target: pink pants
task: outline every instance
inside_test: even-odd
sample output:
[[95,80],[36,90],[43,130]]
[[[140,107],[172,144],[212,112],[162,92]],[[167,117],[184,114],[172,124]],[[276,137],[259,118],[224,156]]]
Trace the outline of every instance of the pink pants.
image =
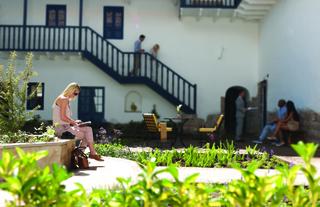
[[89,143],[90,144],[93,144],[93,132],[91,127],[87,126],[81,127],[66,125],[61,125],[55,128],[57,136],[60,137],[61,137],[62,133],[66,131],[68,131],[75,135],[76,137],[76,139],[81,139],[81,147],[87,147]]

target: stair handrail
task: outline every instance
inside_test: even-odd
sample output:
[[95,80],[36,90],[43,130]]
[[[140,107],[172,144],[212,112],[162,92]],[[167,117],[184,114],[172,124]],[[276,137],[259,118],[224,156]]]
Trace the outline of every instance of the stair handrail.
[[[106,39],[100,34],[94,30],[90,27],[89,26],[85,26],[85,28],[87,28],[91,31],[96,35],[101,38],[105,41],[110,45],[120,52],[122,53],[129,54],[133,54],[136,52],[124,51],[123,51],[116,46],[112,43]],[[169,71],[178,76],[186,82],[191,85],[195,85],[197,84],[193,84],[177,73],[172,69],[164,63],[157,58],[153,57],[149,52],[145,52],[142,54],[144,54],[155,59],[155,61],[156,61],[161,64],[165,66]]]

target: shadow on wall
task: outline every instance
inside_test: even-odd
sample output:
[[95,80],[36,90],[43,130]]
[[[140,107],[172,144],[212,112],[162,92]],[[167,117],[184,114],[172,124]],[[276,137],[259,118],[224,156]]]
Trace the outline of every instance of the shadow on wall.
[[[247,102],[249,99],[249,93],[247,89],[241,86],[233,86],[229,88],[228,88],[226,92],[225,99],[225,103],[224,110],[225,118],[224,127],[226,134],[230,135],[234,135],[235,133],[236,122],[235,115],[236,109],[235,102],[240,92],[240,91],[244,90],[246,93],[245,101],[245,105],[247,106]],[[246,128],[244,125],[244,129],[243,133],[245,134],[245,130]]]

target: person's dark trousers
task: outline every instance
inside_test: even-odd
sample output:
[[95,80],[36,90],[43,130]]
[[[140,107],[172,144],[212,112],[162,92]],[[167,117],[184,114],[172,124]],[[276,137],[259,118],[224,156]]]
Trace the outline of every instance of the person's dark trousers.
[[141,54],[139,53],[135,53],[134,56],[134,67],[132,73],[133,75],[138,76],[139,74],[140,69],[141,65]]

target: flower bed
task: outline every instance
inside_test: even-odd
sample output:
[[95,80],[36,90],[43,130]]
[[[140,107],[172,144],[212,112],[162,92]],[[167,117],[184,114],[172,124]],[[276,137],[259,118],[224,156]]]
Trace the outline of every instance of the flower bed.
[[244,168],[248,166],[252,162],[258,162],[259,168],[268,169],[273,169],[279,166],[289,165],[286,162],[282,161],[274,156],[269,152],[260,152],[254,148],[248,147],[242,152],[237,151],[232,143],[227,143],[226,145],[220,144],[219,146],[213,145],[211,148],[208,144],[205,148],[189,147],[184,150],[179,150],[175,149],[169,150],[161,150],[157,149],[150,151],[132,151],[128,148],[119,144],[96,145],[96,148],[99,154],[107,156],[124,158],[136,161],[140,163],[145,164],[149,162],[151,158],[154,158],[157,166],[168,166],[173,164],[178,167],[215,167],[219,168],[224,167],[234,167],[238,166]]

